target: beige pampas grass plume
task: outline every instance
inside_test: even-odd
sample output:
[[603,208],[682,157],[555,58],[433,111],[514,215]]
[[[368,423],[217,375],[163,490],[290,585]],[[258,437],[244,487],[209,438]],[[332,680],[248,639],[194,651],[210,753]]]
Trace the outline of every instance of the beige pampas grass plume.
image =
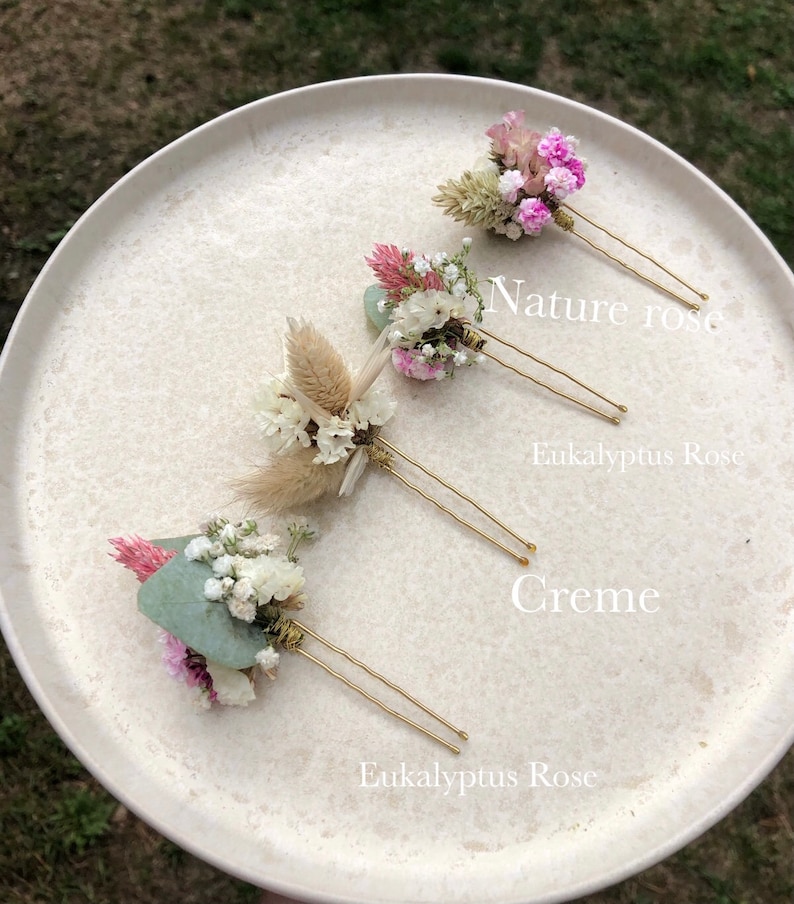
[[288,383],[320,407],[331,414],[341,414],[349,404],[352,385],[352,378],[342,358],[327,339],[310,323],[289,318],[288,329],[284,339],[284,353]]
[[280,514],[315,501],[325,495],[338,492],[344,476],[346,462],[342,461],[329,465],[319,465],[314,463],[316,448],[299,448],[281,455],[272,457],[266,465],[234,482],[234,486],[239,495],[247,500],[259,511],[271,514]]

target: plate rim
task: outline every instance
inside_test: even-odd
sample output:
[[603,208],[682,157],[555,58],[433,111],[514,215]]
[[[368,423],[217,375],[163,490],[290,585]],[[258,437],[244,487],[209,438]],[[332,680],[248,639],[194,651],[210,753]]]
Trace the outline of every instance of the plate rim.
[[[47,261],[32,284],[10,330],[0,357],[0,386],[17,356],[15,349],[37,297],[52,271],[69,253],[74,240],[99,208],[156,161],[163,160],[185,143],[194,141],[211,130],[222,129],[233,118],[247,115],[247,111],[310,94],[333,91],[353,85],[406,84],[421,82],[483,84],[495,88],[518,89],[528,96],[541,95],[562,104],[577,107],[615,127],[629,130],[667,155],[671,155],[731,207],[779,267],[781,276],[794,288],[794,276],[770,241],[737,203],[699,169],[656,139],[639,129],[589,105],[526,85],[495,79],[439,73],[400,73],[329,80],[294,88],[256,99],[196,126],[146,157],[98,197],[78,219]],[[51,698],[52,690],[41,686],[37,679],[31,657],[22,648],[0,585],[0,627],[15,664],[38,706],[56,732],[80,762],[120,801],[149,825],[202,859],[228,873],[228,865],[199,843],[183,837],[148,813],[144,815],[125,790],[107,778],[102,766],[61,718]],[[794,712],[789,731],[759,764],[756,771],[729,796],[686,829],[680,831],[664,845],[633,859],[625,868],[584,882],[561,893],[531,898],[538,904],[551,904],[594,892],[627,878],[669,856],[694,840],[728,814],[756,787],[766,778],[794,744]],[[287,895],[299,895],[307,901],[359,901],[357,897],[334,897],[295,885],[269,881],[267,886]],[[261,877],[238,870],[235,875],[259,886]]]

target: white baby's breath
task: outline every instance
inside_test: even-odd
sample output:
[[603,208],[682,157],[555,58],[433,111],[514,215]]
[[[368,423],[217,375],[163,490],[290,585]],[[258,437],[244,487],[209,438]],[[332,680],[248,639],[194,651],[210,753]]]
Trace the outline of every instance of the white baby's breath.
[[234,564],[233,557],[227,553],[212,560],[211,566],[214,575],[219,578],[229,577],[233,575],[234,571]]
[[207,536],[201,535],[192,539],[186,546],[184,553],[188,560],[206,560],[212,547],[212,543]]
[[248,623],[252,623],[256,617],[257,610],[255,602],[250,599],[238,598],[233,592],[226,600],[227,606],[230,613],[233,617]]
[[278,667],[280,659],[279,653],[270,645],[260,650],[256,655],[256,660],[264,672]]
[[221,581],[216,578],[210,578],[205,581],[203,592],[205,598],[210,601],[220,601],[223,597],[223,589],[221,583]]

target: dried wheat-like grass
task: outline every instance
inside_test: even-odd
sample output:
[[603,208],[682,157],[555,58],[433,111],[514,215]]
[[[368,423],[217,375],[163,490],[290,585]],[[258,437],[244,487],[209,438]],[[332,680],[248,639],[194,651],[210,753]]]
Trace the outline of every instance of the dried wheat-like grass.
[[284,340],[284,354],[288,381],[292,386],[330,414],[341,414],[349,404],[352,385],[352,378],[342,358],[326,338],[310,323],[289,318],[288,330]]
[[499,175],[491,170],[465,171],[459,180],[451,180],[438,187],[439,193],[432,198],[433,202],[444,209],[444,213],[467,225],[488,228],[494,228],[509,218],[513,211],[513,206],[504,201],[499,190]]
[[312,502],[329,493],[337,493],[343,480],[346,462],[342,461],[329,465],[315,464],[313,460],[318,451],[314,447],[305,448],[301,447],[271,459],[266,465],[252,473],[235,481],[235,490],[259,511],[272,514],[283,513]]

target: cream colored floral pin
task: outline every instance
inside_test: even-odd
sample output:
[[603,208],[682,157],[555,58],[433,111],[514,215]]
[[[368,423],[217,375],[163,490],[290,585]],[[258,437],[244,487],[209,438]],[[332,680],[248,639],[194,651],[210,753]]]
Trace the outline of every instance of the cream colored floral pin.
[[268,379],[257,396],[255,418],[270,457],[266,463],[234,483],[239,493],[259,511],[272,514],[296,509],[331,494],[350,495],[368,463],[372,462],[456,520],[527,566],[528,562],[525,552],[517,552],[464,518],[399,472],[394,465],[396,455],[473,507],[531,552],[537,548],[468,496],[387,440],[381,432],[394,416],[395,403],[373,384],[390,358],[392,349],[387,345],[388,329],[382,331],[362,368],[354,375],[331,343],[311,323],[290,319],[284,341],[284,374]]

